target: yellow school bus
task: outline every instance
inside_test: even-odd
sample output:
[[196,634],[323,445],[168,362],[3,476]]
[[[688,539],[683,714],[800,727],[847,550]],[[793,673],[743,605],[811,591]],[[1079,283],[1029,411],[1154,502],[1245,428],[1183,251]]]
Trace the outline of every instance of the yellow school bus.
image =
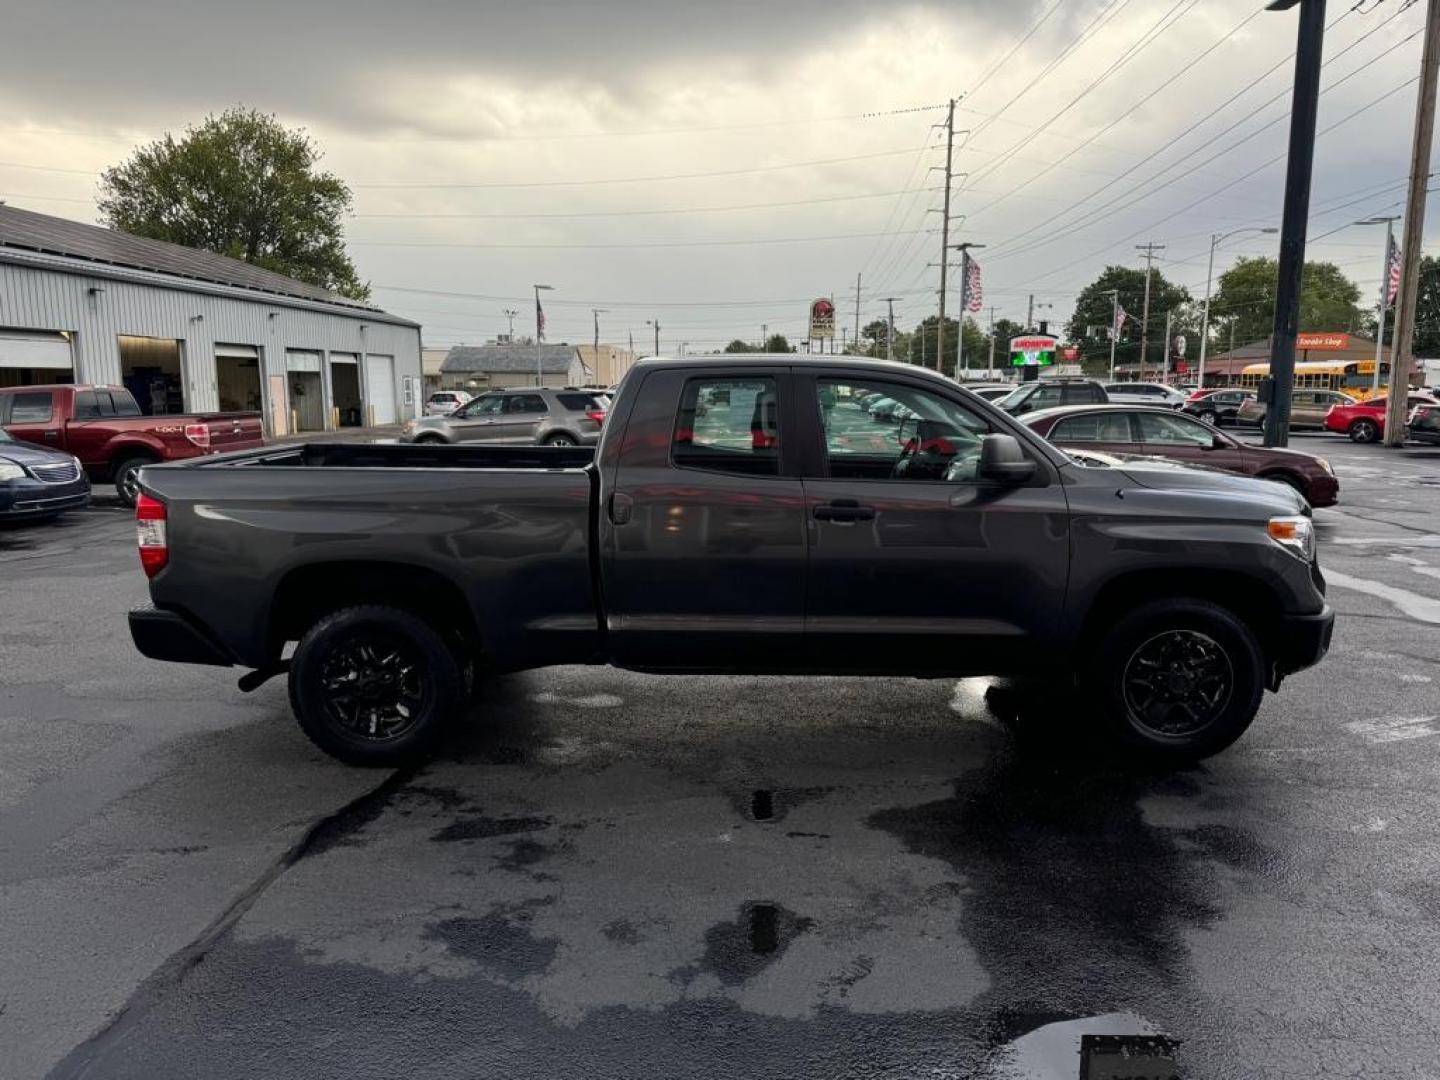
[[[1339,391],[1363,401],[1374,396],[1373,386],[1375,361],[1371,359],[1348,362],[1308,361],[1295,363],[1294,387],[1298,389],[1323,389]],[[1238,385],[1254,390],[1270,373],[1270,366],[1267,362],[1247,365],[1239,376]],[[1382,395],[1388,384],[1390,364],[1382,361],[1380,383]]]

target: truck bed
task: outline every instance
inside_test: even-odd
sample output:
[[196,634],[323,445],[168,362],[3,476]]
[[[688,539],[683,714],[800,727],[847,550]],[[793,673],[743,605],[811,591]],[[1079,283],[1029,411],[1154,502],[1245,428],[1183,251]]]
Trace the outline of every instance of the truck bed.
[[537,657],[585,660],[594,656],[600,638],[591,546],[598,485],[589,448],[425,446],[399,444],[307,443],[219,455],[143,469],[141,489],[166,504],[171,558],[151,584],[155,604],[191,618],[229,644],[231,662],[260,668],[274,661],[294,632],[276,621],[321,581],[343,592],[349,580],[373,592],[375,581],[392,582],[401,595],[419,588],[459,590],[473,618],[489,664],[500,670],[529,666]]

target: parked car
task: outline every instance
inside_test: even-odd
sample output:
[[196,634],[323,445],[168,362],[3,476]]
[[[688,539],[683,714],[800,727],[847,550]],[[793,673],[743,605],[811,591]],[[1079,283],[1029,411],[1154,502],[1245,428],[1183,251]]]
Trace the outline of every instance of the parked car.
[[424,415],[444,415],[451,412],[472,400],[472,395],[467,392],[458,390],[443,390],[433,392],[427,397],[424,408]]
[[[1125,749],[1172,764],[1219,751],[1250,725],[1266,689],[1325,655],[1333,628],[1305,499],[1283,485],[1187,468],[1138,472],[1080,466],[1025,425],[935,373],[907,365],[834,357],[641,360],[628,374],[596,448],[295,444],[209,461],[145,469],[136,530],[153,603],[128,617],[137,648],[151,658],[249,668],[242,690],[285,671],[300,726],[325,751],[355,764],[390,765],[425,755],[462,708],[474,680],[553,664],[605,664],[653,672],[828,673],[858,676],[1012,676],[1038,694],[1062,694],[1068,724],[1087,724]],[[852,388],[880,389],[933,428],[906,421],[890,440],[848,440],[846,432],[869,425],[846,400]],[[697,424],[693,410],[707,390],[725,386],[731,403]],[[949,462],[942,481],[927,467],[911,480],[908,459],[920,451]]]
[[1186,394],[1170,386],[1159,383],[1131,382],[1127,383],[1106,383],[1105,388],[1109,401],[1113,403],[1151,405],[1178,408],[1185,404],[1187,398]]
[[1408,421],[1408,437],[1416,441],[1432,444],[1440,444],[1440,405],[1418,404],[1412,408]]
[[82,508],[88,504],[91,492],[89,481],[79,460],[73,454],[20,442],[0,428],[0,522],[51,518],[71,509]]
[[1317,508],[1336,504],[1340,485],[1326,459],[1294,450],[1246,445],[1201,421],[1163,408],[1113,405],[1052,409],[1026,416],[1023,423],[1063,448],[1077,447],[1115,454],[1154,456],[1288,484]]
[[[1352,402],[1332,408],[1324,418],[1324,425],[1328,430],[1345,434],[1355,443],[1372,443],[1383,437],[1388,399],[1388,395],[1374,398],[1361,402]],[[1407,397],[1407,409],[1412,412],[1419,406],[1440,404],[1440,400],[1428,394],[1410,393]]]
[[1102,384],[1095,380],[1076,378],[1049,378],[1023,383],[995,401],[996,406],[1016,416],[1043,409],[1065,405],[1108,403],[1108,395]]
[[474,442],[497,444],[533,444],[555,446],[593,445],[598,439],[608,408],[609,400],[602,392],[594,391],[524,388],[495,391],[480,395],[451,413],[406,421],[402,427],[400,441],[432,444]]
[[1238,389],[1219,389],[1191,395],[1180,407],[1181,411],[1216,427],[1237,423],[1237,413],[1241,406],[1255,397],[1254,391]]
[[143,466],[235,450],[253,449],[265,445],[260,413],[144,415],[128,389],[116,386],[66,384],[0,388],[0,427],[19,440],[74,454],[93,482],[113,482],[122,501],[133,506],[138,492],[136,477]]
[[[1326,417],[1331,408],[1356,403],[1356,399],[1338,391],[1295,389],[1292,393],[1291,413],[1289,426],[1293,429],[1318,429],[1326,426]],[[1240,404],[1236,411],[1235,420],[1237,426],[1263,425],[1268,410],[1267,405],[1253,396]]]

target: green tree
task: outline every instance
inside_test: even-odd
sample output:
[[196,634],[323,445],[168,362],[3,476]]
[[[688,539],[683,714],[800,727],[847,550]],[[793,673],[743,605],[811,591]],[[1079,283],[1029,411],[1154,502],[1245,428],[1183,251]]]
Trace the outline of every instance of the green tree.
[[[1108,370],[1110,355],[1110,333],[1114,310],[1111,290],[1118,290],[1120,306],[1128,316],[1116,344],[1116,364],[1133,364],[1140,360],[1141,324],[1145,291],[1145,270],[1111,265],[1078,295],[1074,312],[1067,327],[1069,339],[1081,346],[1082,363],[1087,372],[1098,373]],[[1150,290],[1149,363],[1159,365],[1164,355],[1163,341],[1167,312],[1172,312],[1178,317],[1171,333],[1185,332],[1189,325],[1189,293],[1185,288],[1169,282],[1159,270],[1151,270]]]
[[[886,345],[889,328],[888,319],[877,319],[863,326],[861,332],[863,355],[878,358],[886,357]],[[907,355],[905,347],[909,343],[903,342],[903,335],[897,332],[894,353],[897,359],[902,358]]]
[[769,353],[786,353],[794,351],[783,334],[776,333],[769,336],[765,344],[764,352]]
[[[1430,357],[1440,355],[1440,258],[1423,255],[1420,260],[1415,332],[1411,342],[1415,355]],[[1392,343],[1396,308],[1392,303],[1386,310],[1384,341],[1387,346]],[[1363,333],[1374,336],[1376,320],[1372,310],[1363,321]],[[1378,304],[1378,295],[1371,300]]]
[[138,149],[126,160],[101,174],[99,209],[103,223],[116,230],[223,254],[362,301],[369,298],[369,285],[361,282],[344,248],[342,222],[353,201],[349,187],[336,176],[316,169],[322,153],[303,131],[286,129],[275,117],[236,106],[187,130],[179,140],[171,134]]
[[[936,368],[938,315],[931,315],[923,319],[906,337],[906,350],[903,356],[897,350],[897,358],[903,358],[909,362],[932,369]],[[944,321],[944,335],[947,364],[946,370],[953,368],[955,343],[958,324],[954,319],[946,317]]]
[[[1218,287],[1212,299],[1210,323],[1212,346],[1227,346],[1232,334],[1236,345],[1268,340],[1273,331],[1275,312],[1275,290],[1278,273],[1278,260],[1265,257],[1242,257],[1218,279]],[[1337,331],[1346,332],[1367,326],[1373,331],[1373,316],[1367,321],[1358,306],[1360,291],[1333,263],[1307,262],[1303,270],[1298,329],[1303,332]]]
[[754,346],[740,339],[734,339],[723,349],[724,353],[731,354],[738,354],[753,353],[761,350]]

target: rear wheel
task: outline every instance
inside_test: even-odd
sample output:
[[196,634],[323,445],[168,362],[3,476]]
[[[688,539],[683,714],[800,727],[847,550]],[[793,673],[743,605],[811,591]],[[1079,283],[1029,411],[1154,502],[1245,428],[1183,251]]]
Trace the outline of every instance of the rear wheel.
[[443,445],[447,442],[442,436],[436,435],[423,435],[415,437],[414,441],[416,444],[427,445]]
[[440,633],[412,613],[386,606],[368,605],[343,609],[323,617],[302,635],[292,660],[289,678],[290,701],[303,732],[329,755],[354,765],[393,767],[415,762],[429,753],[463,703],[465,680],[455,653]]
[[1379,426],[1374,420],[1362,418],[1353,422],[1348,431],[1349,436],[1352,441],[1358,443],[1370,443],[1376,441],[1379,436]]
[[542,445],[560,447],[573,447],[579,445],[577,439],[566,433],[558,433],[548,436],[544,441]]
[[1219,416],[1217,412],[1208,409],[1200,411],[1197,415],[1200,420],[1210,425],[1219,427]]
[[136,504],[140,491],[138,479],[138,471],[145,466],[154,463],[151,458],[140,456],[131,456],[120,460],[112,467],[112,479],[121,500],[125,505],[132,507]]
[[1201,599],[1174,598],[1147,603],[1118,621],[1101,641],[1091,678],[1103,725],[1121,744],[1147,758],[1176,764],[1209,756],[1229,746],[1248,728],[1258,710],[1265,683],[1263,654],[1253,632],[1229,610]]

